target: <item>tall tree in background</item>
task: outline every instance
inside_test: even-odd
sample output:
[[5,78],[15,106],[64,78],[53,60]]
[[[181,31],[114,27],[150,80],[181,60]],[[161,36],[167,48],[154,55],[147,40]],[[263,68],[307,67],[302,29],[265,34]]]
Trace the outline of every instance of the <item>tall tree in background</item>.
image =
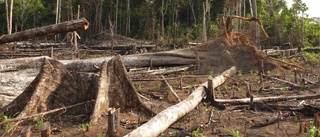
[[20,27],[20,30],[24,30],[25,25],[30,25],[26,27],[30,27],[31,26],[29,21],[28,21],[33,15],[37,13],[37,11],[44,8],[42,4],[41,0],[18,0],[13,4],[15,4],[14,11],[16,19],[17,22]]
[[10,34],[12,33],[12,20],[13,6],[13,0],[11,0],[10,4],[10,8],[9,10],[8,4],[8,0],[5,1],[6,9],[6,13],[7,27],[7,33]]
[[161,35],[162,39],[161,41],[162,43],[165,38],[165,23],[164,25],[165,20],[165,16],[168,10],[168,7],[171,1],[172,0],[162,0],[161,11]]
[[126,26],[126,36],[130,36],[130,0],[127,0],[127,13]]
[[202,31],[202,42],[206,42],[207,40],[207,36],[206,21],[206,16],[207,14],[210,10],[210,5],[208,0],[205,0],[203,3],[203,16]]
[[[304,40],[303,35],[304,31],[304,23],[303,25],[304,19],[304,12],[308,10],[308,8],[305,3],[302,2],[302,0],[294,0],[294,4],[292,6],[294,14],[295,12],[296,19],[296,23],[297,27],[296,25],[298,32],[303,32],[298,34],[300,35],[297,37],[300,39],[298,47],[300,47],[300,45],[304,46]],[[301,21],[302,23],[300,24],[299,18],[299,14],[302,14]],[[301,34],[302,36],[300,36]]]
[[[254,30],[255,39],[255,43],[259,49],[260,47],[261,49],[260,42],[260,35],[257,23],[255,22],[253,22]],[[252,6],[253,16],[254,18],[258,18],[257,13],[257,7],[256,0],[252,0]]]

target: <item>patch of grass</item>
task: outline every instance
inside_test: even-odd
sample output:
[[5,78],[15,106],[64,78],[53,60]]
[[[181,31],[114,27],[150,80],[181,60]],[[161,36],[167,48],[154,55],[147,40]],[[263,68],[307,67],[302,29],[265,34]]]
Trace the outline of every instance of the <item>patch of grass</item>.
[[270,75],[271,73],[271,71],[269,69],[267,72],[267,75]]
[[160,89],[161,87],[161,83],[157,83],[157,88]]
[[35,123],[35,127],[39,129],[42,125],[44,122],[45,121],[47,120],[44,118],[36,117],[35,119],[36,125]]
[[[4,115],[0,117],[1,122],[2,121],[6,121],[10,120],[14,117],[16,117],[19,113],[18,112],[13,115],[11,116]],[[10,123],[6,123],[2,125],[4,126],[0,128],[4,128],[6,132],[12,127],[12,124]]]
[[281,91],[288,91],[288,88],[286,87],[281,87]]
[[234,137],[245,137],[238,131],[233,131],[232,129],[231,136]]
[[250,74],[254,76],[258,76],[258,73],[252,70],[250,70]]
[[223,87],[226,91],[227,90],[229,89],[229,86],[226,84],[224,84]]
[[319,135],[320,131],[316,129],[314,125],[312,124],[309,128],[309,133],[310,137],[315,137],[315,133],[318,132]]
[[303,52],[302,55],[304,60],[309,63],[320,65],[320,54],[305,52]]
[[[4,128],[6,132],[12,127],[12,124],[10,123],[5,123],[2,128]],[[11,117],[4,115],[1,117],[2,122],[3,121],[7,121],[13,119]]]
[[198,127],[197,130],[192,131],[192,137],[202,137],[203,136],[200,132],[200,127]]
[[100,130],[98,136],[99,137],[103,137],[103,134],[102,130]]
[[243,71],[241,70],[238,70],[237,72],[238,74],[236,75],[241,76],[243,75]]
[[189,122],[189,127],[192,127],[193,123],[192,119],[190,117]]
[[136,85],[136,88],[137,90],[141,90],[142,88],[141,84],[137,84],[139,85]]
[[86,132],[88,131],[89,124],[87,123],[81,123],[79,126],[79,131]]
[[208,73],[209,75],[213,75],[214,73],[214,71],[209,71]]
[[242,88],[240,87],[236,87],[237,92],[238,91],[242,91]]

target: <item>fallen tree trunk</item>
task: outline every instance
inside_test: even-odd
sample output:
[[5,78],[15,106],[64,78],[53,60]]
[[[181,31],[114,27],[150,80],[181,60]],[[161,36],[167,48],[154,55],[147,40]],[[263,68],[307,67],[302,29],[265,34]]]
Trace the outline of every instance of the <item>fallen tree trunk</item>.
[[[169,126],[182,117],[195,108],[199,103],[205,95],[207,93],[204,87],[208,86],[206,81],[205,83],[201,84],[188,98],[177,104],[166,109],[159,113],[154,117],[146,123],[134,130],[130,133],[124,136],[127,137],[136,137],[149,136],[147,137],[157,136],[167,129]],[[220,85],[225,82],[226,79],[236,73],[236,67],[233,67],[228,70],[224,72],[220,75],[214,78],[213,83],[213,87],[216,87]]]
[[58,24],[54,24],[52,25],[35,28],[11,34],[5,35],[0,36],[0,44],[2,44],[17,41],[25,40],[31,38],[42,36],[53,35],[64,32],[69,32],[82,30],[86,30],[89,26],[89,22],[84,18],[81,19],[63,22]]
[[[256,46],[250,44],[247,37],[245,35],[238,33],[233,33],[228,36],[236,41],[231,43],[238,43],[236,44],[231,44],[230,40],[227,40],[225,36],[221,36],[214,40],[199,46],[189,48],[163,52],[133,55],[122,56],[122,59],[126,67],[150,67],[150,65],[155,66],[173,66],[195,64],[197,63],[197,58],[199,58],[201,66],[216,66],[221,68],[222,71],[228,68],[233,65],[244,71],[248,71],[253,70],[260,71],[261,68],[256,66],[261,66],[261,59],[264,63],[264,71],[272,70],[280,66],[274,63],[261,51],[256,48]],[[113,57],[103,57],[105,58],[100,58],[80,60],[60,60],[68,69],[78,71],[94,71],[97,69],[93,66],[99,66],[104,61],[109,60]],[[224,57],[225,53],[228,53],[228,57]]]
[[[147,48],[151,49],[152,48],[156,48],[156,45],[114,45],[113,48],[113,50],[118,50],[133,49],[134,47],[139,48]],[[101,45],[97,46],[92,46],[88,47],[89,49],[104,50],[110,50],[112,49],[111,45]]]
[[[259,97],[253,98],[253,102],[272,102],[283,101],[295,99],[298,100],[309,99],[313,99],[320,98],[320,94],[312,94],[310,95],[298,95],[288,96],[282,95],[282,96],[264,97]],[[244,98],[240,99],[215,99],[215,101],[221,103],[238,104],[247,104],[251,103],[250,98]]]

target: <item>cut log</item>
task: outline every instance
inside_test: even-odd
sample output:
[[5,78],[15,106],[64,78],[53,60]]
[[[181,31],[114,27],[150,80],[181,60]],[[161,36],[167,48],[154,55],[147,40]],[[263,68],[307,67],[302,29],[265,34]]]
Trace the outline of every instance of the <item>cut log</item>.
[[[154,117],[146,123],[134,130],[130,133],[124,136],[127,137],[140,137],[144,136],[153,137],[157,136],[167,129],[169,126],[182,117],[195,108],[206,94],[205,87],[207,86],[207,82],[204,83],[200,85],[188,98],[177,104],[166,109],[159,113]],[[225,82],[226,79],[236,73],[236,69],[237,68],[233,67],[213,79],[213,87],[216,87],[220,85]]]
[[[320,98],[320,94],[311,94],[307,95],[301,95],[285,96],[286,95],[281,96],[265,97],[259,97],[253,98],[252,102],[272,102],[283,101],[295,99],[297,100],[310,99]],[[251,99],[249,98],[244,98],[240,99],[215,99],[215,101],[221,103],[238,104],[249,104]]]
[[68,21],[57,24],[35,28],[11,34],[5,35],[0,36],[0,44],[2,44],[17,41],[25,40],[31,38],[38,37],[42,36],[53,35],[64,32],[70,32],[75,31],[86,30],[89,26],[89,22],[84,18],[76,20]]
[[[148,49],[154,48],[157,46],[155,45],[114,45],[113,48],[113,50],[132,50],[135,48],[133,47],[140,48],[150,48]],[[112,49],[111,45],[100,45],[98,46],[93,46],[87,47],[91,49],[104,50],[108,50]]]

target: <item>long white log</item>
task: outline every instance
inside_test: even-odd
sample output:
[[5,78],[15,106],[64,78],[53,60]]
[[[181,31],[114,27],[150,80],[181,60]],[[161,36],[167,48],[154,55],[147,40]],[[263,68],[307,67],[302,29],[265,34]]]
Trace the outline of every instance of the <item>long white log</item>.
[[[158,114],[146,123],[131,132],[124,136],[127,137],[155,137],[159,135],[164,131],[172,124],[179,119],[195,108],[200,102],[205,95],[206,93],[204,86],[207,86],[208,82],[204,82],[206,83],[201,84],[190,96],[181,102],[164,110]],[[231,67],[231,68],[221,74],[213,79],[213,86],[214,88],[220,85],[225,82],[226,79],[236,73],[236,67]]]
[[[180,50],[168,51],[156,53],[138,54],[122,56],[121,59],[126,67],[142,67],[149,66],[152,64],[154,66],[171,66],[184,65],[193,64],[196,62],[195,57],[192,53],[193,49],[184,49]],[[87,71],[92,71],[96,69],[94,66],[99,66],[103,63],[102,62],[111,60],[114,57],[104,57],[100,58],[89,59],[77,60],[58,60],[62,63],[70,70]]]

